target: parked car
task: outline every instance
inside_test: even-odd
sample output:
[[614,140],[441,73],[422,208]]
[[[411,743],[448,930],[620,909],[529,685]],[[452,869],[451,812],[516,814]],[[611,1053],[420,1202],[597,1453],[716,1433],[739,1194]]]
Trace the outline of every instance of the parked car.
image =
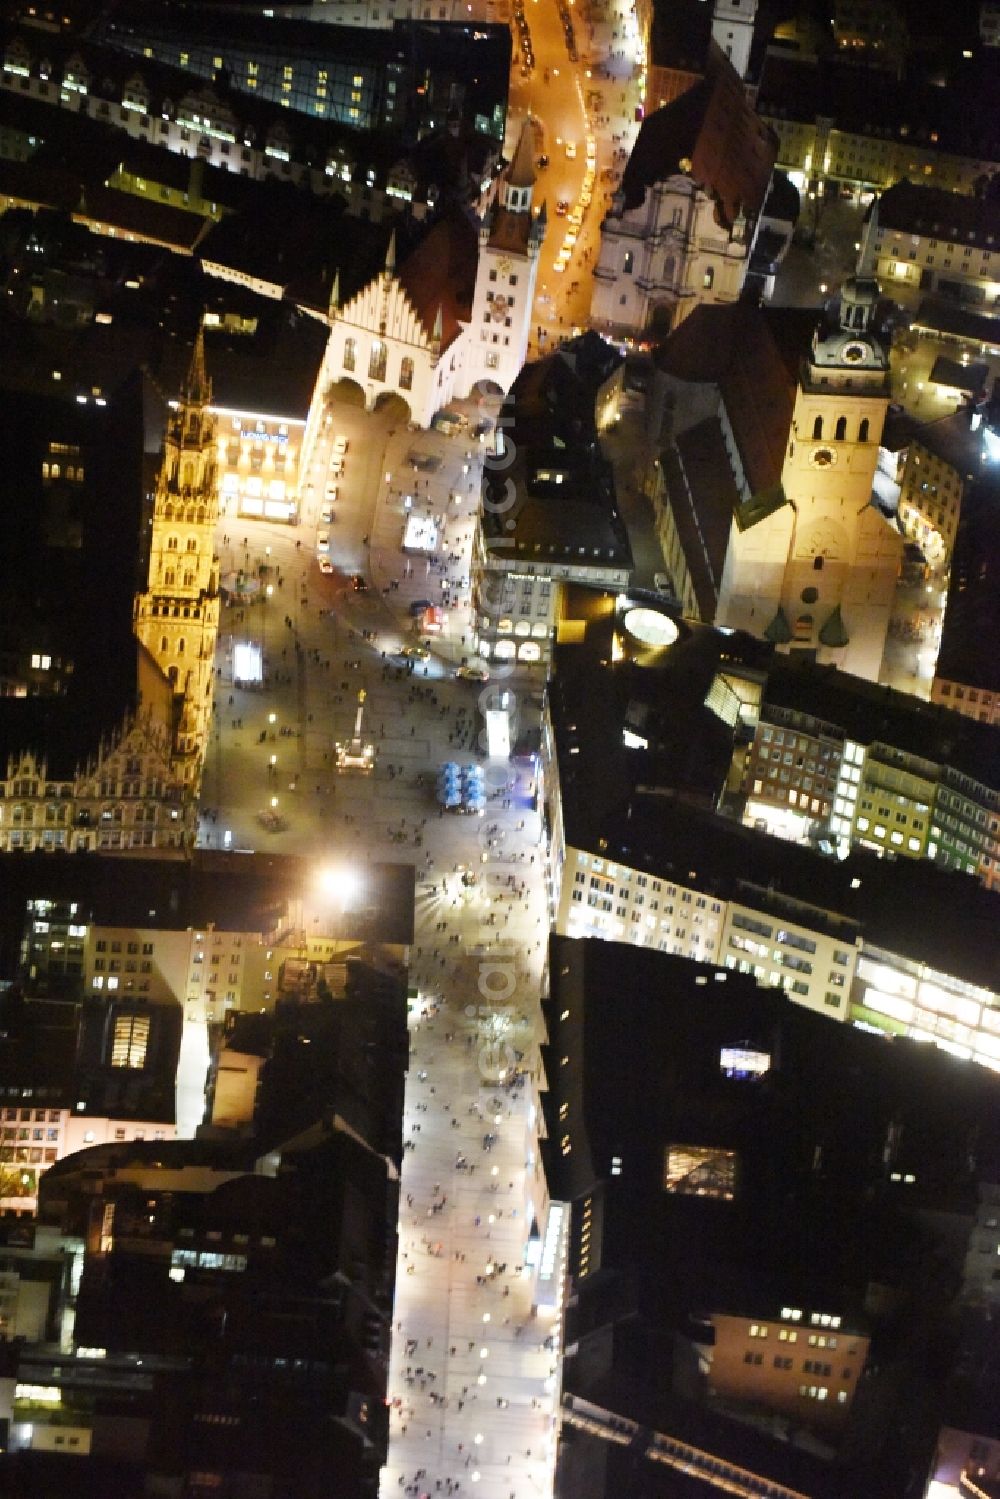
[[341,434],[334,438],[332,450],[335,455],[343,456],[347,453],[349,444],[347,437]]
[[412,617],[417,618],[433,605],[429,599],[418,599],[411,602],[409,606],[409,612]]
[[325,498],[328,504],[335,504],[338,498],[338,488],[336,484],[332,483],[328,483],[325,490]]
[[334,572],[333,565],[327,556],[319,556],[318,562],[320,573],[324,575],[330,575]]
[[368,583],[362,574],[354,574],[351,580],[354,591],[360,592],[364,592],[368,590]]
[[334,512],[331,505],[325,504],[320,513],[320,520],[322,524],[329,525],[334,520]]
[[411,644],[402,648],[399,654],[404,658],[424,661],[430,657],[430,652],[428,648],[419,644]]
[[458,667],[456,671],[456,678],[465,681],[484,683],[489,681],[489,672],[486,668],[468,665]]
[[565,147],[565,154],[568,160],[575,159],[577,152],[577,147],[575,142],[571,141],[567,141]]
[[328,531],[319,531],[316,540],[316,549],[319,554],[329,554],[329,543],[330,539]]

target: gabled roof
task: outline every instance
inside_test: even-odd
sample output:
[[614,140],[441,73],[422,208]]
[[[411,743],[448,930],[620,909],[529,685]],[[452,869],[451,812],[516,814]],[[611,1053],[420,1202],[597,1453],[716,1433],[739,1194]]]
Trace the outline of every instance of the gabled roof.
[[399,267],[398,279],[429,337],[433,337],[439,310],[442,320],[440,337],[442,349],[448,347],[461,331],[461,326],[471,315],[478,256],[478,235],[472,219],[456,210],[441,218]]
[[651,185],[684,171],[717,199],[719,222],[731,228],[740,212],[755,218],[765,201],[777,150],[776,138],[749,104],[739,75],[714,43],[710,48],[706,76],[677,99],[645,118],[622,180],[626,208],[639,207]]
[[698,306],[665,341],[654,356],[657,367],[681,380],[697,383],[713,383],[719,386],[753,495],[778,493],[795,397],[797,363],[807,349],[816,316],[815,312],[783,309],[774,314],[744,303]]
[[533,158],[533,138],[530,121],[526,118],[523,124],[513,159],[506,175],[508,182],[511,186],[523,188],[533,186],[536,180]]
[[885,190],[876,202],[877,221],[880,228],[969,244],[985,250],[1000,249],[1000,202],[984,197],[978,197],[913,183],[904,178]]

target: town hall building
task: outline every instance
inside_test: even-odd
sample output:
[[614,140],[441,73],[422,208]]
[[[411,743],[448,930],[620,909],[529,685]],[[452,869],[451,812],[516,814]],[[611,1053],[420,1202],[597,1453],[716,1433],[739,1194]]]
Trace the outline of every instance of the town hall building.
[[330,337],[317,384],[306,442],[320,429],[320,418],[330,387],[347,380],[361,388],[367,410],[396,395],[406,402],[412,423],[427,428],[434,414],[455,398],[464,398],[481,382],[506,393],[526,359],[539,254],[546,227],[546,206],[533,206],[535,180],[531,131],[525,124],[510,166],[501,174],[494,199],[479,220],[460,209],[447,210],[406,255],[399,255],[397,235],[390,237],[383,268],[352,295],[342,299],[340,272],[334,274],[328,313]]

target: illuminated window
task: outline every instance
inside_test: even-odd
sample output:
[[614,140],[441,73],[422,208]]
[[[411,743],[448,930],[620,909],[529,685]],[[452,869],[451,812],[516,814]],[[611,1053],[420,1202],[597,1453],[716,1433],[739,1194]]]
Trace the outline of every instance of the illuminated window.
[[112,1066],[138,1069],[144,1067],[146,1058],[149,1030],[149,1017],[142,1015],[119,1015],[115,1021],[111,1060]]
[[352,373],[356,367],[356,341],[352,336],[345,340],[343,359],[343,369]]
[[386,376],[387,354],[387,348],[383,339],[374,339],[371,346],[368,375],[370,379],[384,381]]

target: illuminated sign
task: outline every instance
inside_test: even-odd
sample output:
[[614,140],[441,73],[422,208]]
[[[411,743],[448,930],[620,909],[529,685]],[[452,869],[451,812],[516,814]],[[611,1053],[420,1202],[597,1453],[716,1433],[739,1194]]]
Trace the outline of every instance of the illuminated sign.
[[263,681],[262,652],[258,645],[248,642],[239,642],[234,646],[233,661],[233,670],[234,682],[243,683],[259,684]]
[[721,1048],[720,1057],[720,1068],[727,1077],[736,1078],[761,1077],[769,1071],[771,1063],[770,1055],[764,1052],[738,1047]]
[[681,1145],[670,1145],[666,1152],[664,1186],[667,1191],[679,1195],[687,1195],[733,1201],[735,1194],[737,1156],[735,1152],[717,1148]]
[[36,1403],[57,1405],[61,1403],[61,1391],[59,1387],[41,1385],[29,1383],[15,1383],[14,1395],[15,1401],[25,1401]]

